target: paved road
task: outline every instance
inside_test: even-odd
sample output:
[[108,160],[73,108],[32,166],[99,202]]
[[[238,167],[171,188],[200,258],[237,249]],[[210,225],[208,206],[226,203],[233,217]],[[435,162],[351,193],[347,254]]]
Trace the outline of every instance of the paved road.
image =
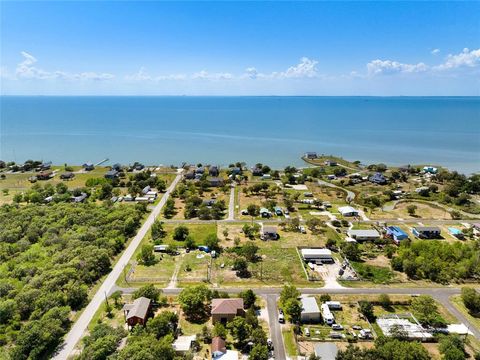
[[274,294],[265,295],[267,303],[267,309],[269,318],[270,336],[273,343],[274,349],[274,355],[275,359],[286,359],[286,356],[281,326],[278,320],[278,312],[277,303],[278,295]]
[[160,213],[171,192],[181,179],[182,176],[180,172],[167,190],[160,201],[151,213],[136,235],[125,250],[120,258],[80,316],[74,324],[66,336],[62,345],[53,359],[60,360],[67,359],[74,349],[79,340],[81,339],[87,327],[94,315],[105,299],[105,294],[109,294],[111,290],[115,285],[117,278],[121,275],[124,268],[134,253],[141,241],[149,230],[155,219]]
[[227,220],[231,220],[230,221],[235,219],[235,186],[232,186],[230,191],[229,206],[229,212]]
[[322,186],[325,186],[333,188],[337,188],[346,192],[347,194],[346,201],[349,202],[353,202],[356,196],[357,195],[353,192],[344,188],[328,182],[322,180],[318,180],[318,184]]

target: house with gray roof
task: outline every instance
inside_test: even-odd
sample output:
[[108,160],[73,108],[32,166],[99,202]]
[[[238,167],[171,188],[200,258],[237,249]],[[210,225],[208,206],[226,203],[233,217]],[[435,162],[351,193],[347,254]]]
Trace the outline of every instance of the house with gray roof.
[[145,325],[149,315],[151,308],[151,300],[145,297],[141,297],[134,300],[133,304],[125,304],[123,308],[126,323],[131,327],[132,327],[138,324]]

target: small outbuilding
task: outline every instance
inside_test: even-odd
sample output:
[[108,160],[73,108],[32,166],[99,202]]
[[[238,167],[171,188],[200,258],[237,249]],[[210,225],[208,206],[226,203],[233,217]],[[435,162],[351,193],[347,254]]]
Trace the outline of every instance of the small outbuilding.
[[322,360],[335,360],[338,352],[338,349],[335,343],[329,342],[322,342],[320,343],[315,343],[314,350],[315,351],[315,355]]
[[60,179],[65,180],[69,180],[74,178],[75,174],[72,172],[65,172],[60,175]]
[[272,226],[263,226],[261,231],[261,235],[260,236],[262,240],[277,240],[279,239],[279,235],[276,227]]
[[408,234],[402,230],[402,229],[397,226],[389,226],[386,228],[387,234],[387,236],[391,237],[397,244],[402,240],[408,239]]
[[321,318],[321,314],[320,309],[315,298],[313,297],[303,297],[305,298],[301,298],[302,309],[301,314],[301,319],[302,323],[316,323],[320,322]]
[[191,335],[189,336],[180,336],[173,342],[172,346],[173,348],[177,354],[184,354],[190,351],[192,348],[196,340],[196,335]]
[[103,176],[107,179],[111,179],[112,180],[118,177],[118,171],[113,169],[111,170],[110,170]]

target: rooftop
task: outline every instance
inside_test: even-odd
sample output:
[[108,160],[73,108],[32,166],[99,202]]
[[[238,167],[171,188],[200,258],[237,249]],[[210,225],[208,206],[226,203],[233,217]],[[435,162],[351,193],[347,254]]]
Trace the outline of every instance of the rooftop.
[[133,317],[137,317],[140,318],[145,319],[150,305],[151,301],[150,299],[143,297],[141,297],[134,300],[133,304],[126,304],[123,309],[128,311],[127,318],[127,320]]
[[211,314],[237,314],[237,311],[243,309],[244,304],[243,303],[243,299],[239,298],[229,298],[223,299],[212,299],[211,308],[212,306]]
[[301,298],[302,308],[303,308],[302,312],[309,313],[320,313],[320,310],[316,300],[314,297],[303,297],[305,298]]

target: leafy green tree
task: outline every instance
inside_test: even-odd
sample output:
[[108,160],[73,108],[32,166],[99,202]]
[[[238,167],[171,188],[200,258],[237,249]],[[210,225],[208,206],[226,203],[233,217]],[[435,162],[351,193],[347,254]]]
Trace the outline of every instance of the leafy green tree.
[[438,327],[441,326],[445,326],[445,321],[439,313],[437,305],[432,297],[427,295],[422,295],[413,299],[411,305],[414,314],[422,325],[426,325]]
[[184,288],[179,295],[178,299],[182,309],[188,318],[195,320],[204,319],[207,313],[207,307],[211,298],[211,293],[206,285],[200,284],[202,285],[191,286]]
[[342,251],[346,258],[352,261],[359,261],[360,259],[361,252],[359,248],[357,243],[349,242],[344,242],[346,243],[342,243]]
[[237,315],[234,319],[227,324],[227,327],[230,331],[232,336],[236,342],[238,348],[244,348],[249,339],[251,329],[244,318]]
[[157,288],[152,284],[151,284],[138,288],[133,294],[133,299],[136,299],[141,297],[145,297],[150,299],[153,301],[158,302],[159,298],[162,293],[162,290]]
[[292,323],[295,323],[299,321],[302,310],[302,306],[300,301],[294,298],[290,298],[283,304],[283,309],[285,313]]
[[244,307],[248,309],[249,308],[253,307],[256,301],[256,296],[254,292],[250,289],[240,292],[239,296],[243,299],[244,303]]
[[155,220],[151,227],[151,235],[153,240],[155,241],[159,241],[163,239],[167,236],[167,233],[163,226],[163,222],[158,220]]
[[248,264],[246,260],[242,258],[236,258],[234,261],[233,266],[233,270],[236,271],[236,275],[241,278],[246,278],[250,276],[250,273],[248,269]]
[[362,314],[371,322],[372,322],[375,320],[375,316],[373,310],[373,306],[371,302],[365,300],[361,300],[360,302],[359,300],[359,309]]
[[408,205],[407,207],[407,211],[410,216],[414,216],[416,212],[417,208],[417,206],[413,204],[412,205]]
[[169,334],[174,335],[176,331],[178,324],[178,315],[170,311],[163,311],[157,316],[150,320],[147,324],[147,331],[154,335],[158,339],[162,338]]
[[181,225],[174,229],[173,239],[179,241],[184,241],[189,234],[189,230],[188,227]]
[[386,309],[390,308],[392,306],[392,302],[390,298],[387,294],[380,294],[378,300],[381,306]]
[[148,336],[143,335],[143,336],[130,336],[126,345],[123,349],[119,351],[117,358],[119,360],[155,360],[159,359],[166,360],[173,360],[175,357],[175,352],[172,346],[173,340],[173,336],[168,335],[158,341],[153,335]]
[[227,335],[227,330],[223,324],[219,322],[216,322],[213,329],[212,335],[216,337],[217,336],[222,337],[220,338],[226,339]]
[[249,204],[247,207],[247,211],[249,215],[252,219],[252,224],[255,217],[258,217],[260,213],[260,209],[258,205],[254,204]]
[[214,250],[218,252],[220,249],[218,236],[217,238],[216,234],[209,234],[206,238],[204,242],[206,246],[207,246],[212,250]]
[[478,293],[475,289],[467,287],[463,287],[461,293],[462,300],[466,308],[473,314],[479,314],[480,312],[480,293]]
[[258,344],[254,346],[253,347],[251,351],[250,350],[249,360],[268,360],[269,358],[269,354],[268,349],[266,345],[262,345]]
[[156,261],[155,254],[154,256],[153,249],[154,251],[153,245],[148,244],[144,244],[141,248],[139,253],[137,255],[137,259],[139,263],[147,266],[153,265]]
[[244,256],[247,261],[251,262],[255,262],[257,259],[257,253],[259,249],[259,247],[253,243],[252,242],[248,242],[240,248],[239,253],[240,255]]

